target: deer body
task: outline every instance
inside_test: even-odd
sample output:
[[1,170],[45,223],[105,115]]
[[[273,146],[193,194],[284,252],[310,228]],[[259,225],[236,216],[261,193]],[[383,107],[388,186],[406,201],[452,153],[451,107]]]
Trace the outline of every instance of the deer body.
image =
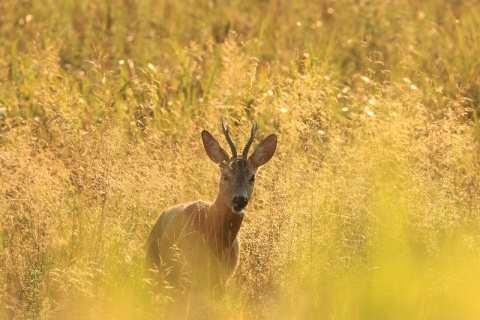
[[209,291],[218,287],[222,287],[235,270],[239,259],[239,244],[238,235],[244,216],[244,210],[252,194],[255,176],[258,168],[270,160],[276,148],[277,139],[275,135],[271,135],[261,142],[252,155],[247,159],[248,150],[257,131],[257,125],[253,127],[251,136],[241,157],[237,156],[235,147],[222,120],[222,128],[232,151],[232,157],[223,149],[212,135],[204,130],[201,137],[208,157],[220,167],[221,175],[217,197],[213,203],[198,201],[174,206],[162,212],[154,225],[147,242],[146,261],[148,269],[166,273],[164,278],[174,287],[183,286],[185,278],[197,291]]

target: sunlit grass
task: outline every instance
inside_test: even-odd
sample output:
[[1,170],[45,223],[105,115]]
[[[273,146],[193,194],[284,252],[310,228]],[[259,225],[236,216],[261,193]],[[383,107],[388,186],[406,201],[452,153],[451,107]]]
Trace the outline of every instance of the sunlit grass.
[[62,1],[39,2],[6,0],[0,3],[0,291],[0,319],[151,319],[162,315],[169,302],[168,290],[156,294],[144,276],[143,258],[147,236],[160,211],[173,204],[199,199],[214,200],[219,172],[206,157],[199,134],[204,128],[220,137],[219,115],[224,114],[240,144],[255,120],[260,126],[258,140],[275,131],[279,137],[279,147],[272,161],[259,172],[254,195],[241,230],[241,262],[223,297],[211,302],[191,297],[192,310],[201,300],[218,319],[480,319],[480,265],[478,104],[479,90],[479,11],[476,4],[396,1],[325,2],[251,1],[215,2],[107,1],[102,3]]

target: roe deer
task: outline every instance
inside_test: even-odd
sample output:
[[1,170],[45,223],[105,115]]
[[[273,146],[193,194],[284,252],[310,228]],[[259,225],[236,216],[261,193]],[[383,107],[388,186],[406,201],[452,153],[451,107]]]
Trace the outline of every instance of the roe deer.
[[277,144],[277,138],[275,134],[271,134],[260,143],[249,158],[248,153],[258,128],[257,123],[253,126],[250,137],[241,155],[237,155],[236,149],[222,118],[221,122],[223,132],[232,152],[231,158],[213,136],[206,130],[202,130],[202,139],[205,150],[209,158],[220,167],[221,175],[217,197],[213,203],[198,201],[177,205],[170,208],[161,213],[154,225],[148,239],[146,250],[146,266],[150,271],[157,272],[161,271],[166,274],[164,279],[173,287],[178,287],[186,284],[190,285],[198,291],[211,294],[216,289],[222,289],[225,283],[235,270],[239,259],[239,241],[237,236],[244,217],[244,210],[251,198],[257,170],[272,158]]

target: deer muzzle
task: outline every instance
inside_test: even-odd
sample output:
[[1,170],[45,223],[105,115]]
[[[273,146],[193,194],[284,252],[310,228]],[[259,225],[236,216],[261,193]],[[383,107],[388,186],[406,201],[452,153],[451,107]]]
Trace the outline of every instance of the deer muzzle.
[[246,207],[248,203],[248,199],[246,196],[242,195],[239,195],[234,197],[232,202],[234,211],[236,212],[240,212]]

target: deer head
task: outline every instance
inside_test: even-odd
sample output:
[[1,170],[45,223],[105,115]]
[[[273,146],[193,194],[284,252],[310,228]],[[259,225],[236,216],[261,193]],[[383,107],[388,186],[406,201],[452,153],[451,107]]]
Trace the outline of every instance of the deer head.
[[277,138],[275,134],[271,134],[260,143],[250,157],[247,156],[256,134],[258,127],[256,123],[252,128],[250,137],[244,148],[241,156],[238,156],[236,148],[229,134],[228,127],[225,125],[222,116],[222,130],[233,154],[230,158],[228,154],[220,145],[216,139],[206,130],[202,130],[202,139],[204,147],[209,158],[220,167],[221,175],[218,196],[229,209],[234,213],[242,213],[250,200],[253,190],[257,170],[271,159],[275,151],[277,142]]

